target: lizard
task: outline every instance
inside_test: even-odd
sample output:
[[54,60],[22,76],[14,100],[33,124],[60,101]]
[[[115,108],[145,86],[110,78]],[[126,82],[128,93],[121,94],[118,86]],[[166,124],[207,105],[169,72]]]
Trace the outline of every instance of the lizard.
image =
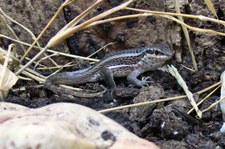
[[114,77],[127,77],[127,80],[133,84],[140,87],[152,81],[148,81],[149,77],[143,77],[141,81],[137,77],[141,74],[148,71],[153,71],[160,68],[169,60],[173,57],[173,53],[169,46],[165,44],[152,44],[154,45],[145,46],[140,48],[136,48],[119,51],[113,53],[106,56],[101,60],[90,67],[75,71],[58,73],[48,77],[44,83],[45,87],[57,93],[64,93],[79,97],[93,97],[102,95],[106,90],[106,88],[104,91],[95,93],[89,93],[75,92],[64,88],[59,86],[60,84],[69,85],[75,85],[82,84],[90,82],[96,82],[100,80],[104,80],[110,88],[115,88],[116,85],[114,81]]

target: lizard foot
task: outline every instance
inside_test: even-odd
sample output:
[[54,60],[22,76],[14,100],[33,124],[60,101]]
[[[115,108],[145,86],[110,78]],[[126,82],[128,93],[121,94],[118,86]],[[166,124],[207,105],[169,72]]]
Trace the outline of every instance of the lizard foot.
[[151,77],[147,76],[149,77],[142,77],[141,80],[142,86],[147,85],[150,83],[154,83],[154,81],[151,81]]

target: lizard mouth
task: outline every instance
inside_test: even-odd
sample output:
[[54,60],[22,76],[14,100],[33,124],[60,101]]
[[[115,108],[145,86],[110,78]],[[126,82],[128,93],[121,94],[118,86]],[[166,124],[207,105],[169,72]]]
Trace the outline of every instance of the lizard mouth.
[[163,60],[168,60],[172,58],[174,56],[172,55],[150,55],[150,58],[157,60],[160,60],[158,61]]

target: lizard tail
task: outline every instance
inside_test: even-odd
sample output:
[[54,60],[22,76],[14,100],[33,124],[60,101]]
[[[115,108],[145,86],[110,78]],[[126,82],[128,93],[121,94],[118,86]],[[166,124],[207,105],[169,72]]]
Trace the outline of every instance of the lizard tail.
[[107,90],[105,87],[104,90],[99,92],[92,93],[82,92],[78,92],[71,89],[67,88],[52,84],[51,82],[47,81],[46,81],[44,86],[48,89],[52,91],[57,94],[67,94],[72,95],[78,97],[84,98],[88,98],[97,97],[103,95]]

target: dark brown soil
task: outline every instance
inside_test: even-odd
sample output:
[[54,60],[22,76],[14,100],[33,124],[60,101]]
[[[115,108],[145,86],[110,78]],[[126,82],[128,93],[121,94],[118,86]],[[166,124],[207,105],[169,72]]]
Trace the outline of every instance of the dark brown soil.
[[[182,65],[192,67],[191,57],[188,51],[186,42],[180,26],[171,21],[156,17],[149,17],[145,18],[138,18],[103,24],[75,34],[67,40],[67,44],[71,53],[85,56],[90,54],[106,44],[111,42],[115,42],[115,44],[108,46],[104,52],[100,52],[96,57],[101,58],[107,53],[112,51],[152,44],[156,42],[168,43],[173,49],[178,56],[181,51],[181,61],[176,55],[170,63],[176,67],[192,92],[196,92],[205,88],[219,81],[220,75],[224,70],[225,66],[225,57],[224,53],[225,47],[225,38],[221,36],[190,31],[191,41],[196,57],[198,68],[198,72],[192,72],[186,69]],[[218,105],[202,115],[204,117],[200,120],[195,118],[196,113],[186,114],[191,107],[187,99],[166,102],[127,109],[106,113],[105,114],[139,136],[154,142],[163,149],[210,149],[215,148],[220,149],[225,148],[225,136],[219,132],[223,122],[221,112]],[[114,92],[109,91],[101,97],[90,99],[86,99],[62,95],[56,95],[52,92],[42,87],[38,87],[38,83],[34,81],[19,81],[14,88],[20,88],[25,87],[25,90],[10,92],[9,97],[4,100],[34,108],[57,102],[69,102],[81,104],[98,110],[135,103],[182,95],[185,94],[174,78],[168,73],[158,70],[146,73],[141,76],[149,76],[153,79],[154,83],[142,88],[137,88],[130,85],[126,78],[116,79],[117,88]],[[153,10],[166,11],[174,11],[173,3],[154,0],[139,0],[132,4],[131,7]],[[203,2],[189,1],[180,1],[182,13],[201,15],[213,17]],[[63,10],[67,22],[73,18],[88,6],[91,2],[83,2],[79,0]],[[186,23],[197,27],[206,28],[210,28],[219,31],[224,32],[224,27],[220,25],[209,22],[203,22],[195,20],[185,19]],[[109,0],[97,7],[91,14],[87,16],[89,18],[117,5],[123,1],[111,1]],[[214,3],[219,19],[225,20],[225,3],[218,1]],[[204,109],[219,99],[220,95],[219,90],[206,100],[199,108]],[[104,81],[78,86],[85,89],[97,90]],[[128,11],[124,11],[111,15],[115,16],[135,13]],[[79,65],[73,69],[81,68],[87,65],[79,61]],[[195,99],[200,100],[208,94],[206,93],[199,96]],[[43,75],[50,73],[42,71]],[[7,42],[0,42],[4,46]],[[64,62],[62,57],[60,64]]]

